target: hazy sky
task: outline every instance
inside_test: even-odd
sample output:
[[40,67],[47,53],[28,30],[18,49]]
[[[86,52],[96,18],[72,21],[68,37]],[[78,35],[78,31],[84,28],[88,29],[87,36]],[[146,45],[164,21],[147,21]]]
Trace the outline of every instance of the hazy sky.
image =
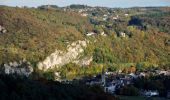
[[115,7],[126,7],[143,6],[170,6],[170,0],[0,0],[0,5],[17,6],[25,6],[34,7],[42,5],[53,4],[51,5],[66,6],[72,4],[83,4],[93,6],[98,6]]

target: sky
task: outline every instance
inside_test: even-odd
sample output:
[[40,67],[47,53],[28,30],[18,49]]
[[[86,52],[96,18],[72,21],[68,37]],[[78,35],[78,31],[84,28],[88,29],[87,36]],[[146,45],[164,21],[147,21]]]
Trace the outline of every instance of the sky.
[[0,0],[0,5],[15,6],[21,6],[36,7],[42,5],[57,5],[61,7],[70,5],[71,4],[82,4],[91,6],[95,6],[110,7],[114,8],[115,7],[120,7],[124,8],[131,7],[138,7],[155,6],[170,6],[170,0]]

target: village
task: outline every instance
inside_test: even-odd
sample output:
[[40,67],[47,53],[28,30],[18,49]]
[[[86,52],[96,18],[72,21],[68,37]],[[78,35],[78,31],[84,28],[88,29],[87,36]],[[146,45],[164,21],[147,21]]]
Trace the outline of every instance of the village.
[[[105,71],[102,68],[102,72],[96,75],[92,76],[87,76],[79,78],[76,78],[72,80],[65,80],[61,81],[61,83],[68,84],[84,84],[88,86],[100,86],[103,90],[103,91],[112,95],[116,95],[116,92],[123,87],[130,86],[135,84],[136,79],[140,78],[144,78],[147,77],[152,74],[152,75],[157,76],[161,75],[169,77],[170,75],[170,70],[155,70],[151,72],[144,71],[138,72],[132,73],[134,72],[128,73],[123,73],[121,70],[117,71],[108,71],[110,70]],[[159,91],[155,89],[154,91],[153,89],[149,90],[142,89],[138,91],[140,96],[149,97],[159,97],[160,95]],[[166,98],[170,98],[170,91],[168,90],[166,94],[167,94]]]
[[[88,18],[91,24],[92,23],[94,26],[94,30],[89,31],[84,34],[87,36],[97,36],[95,35],[108,36],[110,34],[115,33],[113,34],[117,37],[121,37],[123,38],[127,37],[131,37],[131,32],[124,30],[127,28],[123,27],[122,26],[129,21],[127,20],[130,19],[132,15],[133,17],[134,12],[131,11],[131,8],[122,10],[118,8],[114,8],[96,7],[91,7],[84,5],[73,5],[66,7],[65,7],[61,9],[65,11],[63,12],[74,12],[79,15],[83,17]],[[121,23],[121,27],[117,24]],[[115,27],[116,25],[116,29]]]

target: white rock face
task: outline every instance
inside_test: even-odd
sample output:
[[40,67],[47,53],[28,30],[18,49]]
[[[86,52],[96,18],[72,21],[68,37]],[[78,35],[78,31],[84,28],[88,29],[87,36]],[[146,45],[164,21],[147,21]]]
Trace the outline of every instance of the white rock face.
[[28,77],[33,71],[33,69],[29,63],[27,62],[20,61],[20,63],[18,63],[15,61],[16,62],[11,62],[8,64],[4,64],[4,65],[1,71],[2,72],[6,74],[14,74],[23,75]]
[[90,65],[90,64],[93,60],[93,59],[92,55],[91,57],[83,57],[85,58],[78,60],[76,60],[73,62],[81,66],[85,66]]
[[74,42],[71,44],[67,46],[67,51],[63,52],[65,51],[57,50],[49,56],[43,61],[38,63],[38,65],[37,65],[40,70],[42,70],[46,71],[48,69],[60,66],[67,64],[71,62],[75,62],[79,63],[79,61],[75,61],[79,58],[80,54],[84,52],[83,48],[87,47],[87,45],[88,41],[79,41],[81,40]]

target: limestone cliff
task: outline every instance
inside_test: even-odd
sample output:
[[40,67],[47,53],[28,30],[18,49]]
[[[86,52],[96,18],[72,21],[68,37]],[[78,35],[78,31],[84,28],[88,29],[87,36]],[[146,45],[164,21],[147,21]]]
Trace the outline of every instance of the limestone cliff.
[[8,63],[6,63],[2,66],[1,67],[0,73],[1,71],[1,73],[10,74],[16,74],[24,76],[28,76],[27,77],[33,72],[33,69],[31,65],[28,61],[24,60],[22,61],[16,62],[16,61]]
[[65,51],[57,50],[46,58],[44,61],[38,63],[38,65],[37,65],[40,70],[42,70],[46,71],[48,69],[64,65],[71,62],[81,65],[87,65],[92,61],[92,57],[86,57],[79,60],[79,58],[84,51],[83,47],[84,48],[86,48],[88,43],[88,41],[87,40],[83,41],[79,41],[81,40],[74,42],[71,44],[67,46],[67,50]]

